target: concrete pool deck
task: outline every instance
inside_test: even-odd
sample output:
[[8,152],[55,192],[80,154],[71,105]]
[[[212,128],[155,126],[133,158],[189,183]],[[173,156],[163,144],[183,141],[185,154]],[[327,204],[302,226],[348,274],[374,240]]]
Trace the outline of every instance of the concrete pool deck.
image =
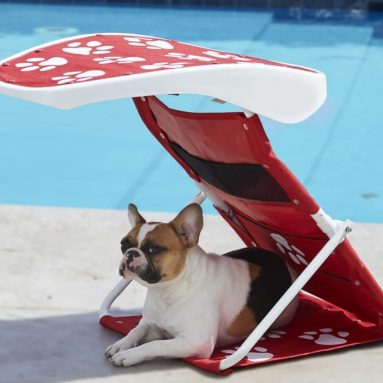
[[[97,310],[104,296],[118,280],[117,266],[120,258],[119,241],[128,229],[128,218],[123,211],[0,205],[0,383],[113,382],[205,382],[221,379],[199,371],[177,360],[163,360],[150,362],[128,369],[115,368],[103,355],[104,349],[121,336],[98,326]],[[380,382],[383,371],[383,343],[378,343],[343,351],[248,369],[223,378],[225,382],[329,382]],[[373,224],[355,224],[350,240],[378,281],[383,284],[383,225]],[[222,252],[241,247],[242,243],[231,229],[217,216],[205,216],[205,226],[201,239],[202,247],[209,251]],[[139,308],[143,302],[145,290],[136,285],[130,287],[116,303],[116,307]],[[146,213],[145,217],[155,220],[169,220],[174,214]]]

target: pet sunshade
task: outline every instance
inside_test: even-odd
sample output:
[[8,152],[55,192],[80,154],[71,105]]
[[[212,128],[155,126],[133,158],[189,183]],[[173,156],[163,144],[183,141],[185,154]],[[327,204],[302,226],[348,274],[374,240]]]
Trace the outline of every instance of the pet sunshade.
[[[37,47],[0,62],[0,93],[64,109],[110,99],[133,97],[140,116],[153,135],[180,164],[215,206],[221,215],[249,247],[257,246],[280,254],[299,276],[292,286],[242,345],[216,349],[210,359],[188,358],[185,361],[210,372],[225,374],[239,368],[353,346],[383,339],[383,292],[345,238],[351,224],[334,221],[324,212],[294,176],[273,152],[258,115],[262,115],[281,122],[292,123],[304,120],[320,107],[326,96],[326,80],[323,74],[312,69],[199,47],[155,37],[127,34],[98,34],[73,37]],[[170,109],[153,95],[190,93],[206,95],[237,105],[243,109],[245,113],[191,113]],[[114,317],[109,314],[110,305],[131,281],[121,280],[105,299],[100,312],[100,324],[126,335],[137,323],[140,317]],[[271,324],[293,297],[300,293],[300,303],[294,320],[286,329],[267,331]],[[298,293],[304,285],[305,292]]]

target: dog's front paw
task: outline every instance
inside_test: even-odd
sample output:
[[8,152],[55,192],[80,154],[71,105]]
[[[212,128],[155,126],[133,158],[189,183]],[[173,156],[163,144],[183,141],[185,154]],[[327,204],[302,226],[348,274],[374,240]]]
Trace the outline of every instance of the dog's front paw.
[[132,366],[140,362],[141,361],[136,358],[135,358],[133,354],[130,350],[125,350],[127,351],[121,351],[117,353],[112,357],[110,359],[116,366],[123,367],[127,367]]
[[110,358],[117,353],[124,349],[124,344],[123,339],[121,339],[108,347],[105,351],[105,356],[109,358]]

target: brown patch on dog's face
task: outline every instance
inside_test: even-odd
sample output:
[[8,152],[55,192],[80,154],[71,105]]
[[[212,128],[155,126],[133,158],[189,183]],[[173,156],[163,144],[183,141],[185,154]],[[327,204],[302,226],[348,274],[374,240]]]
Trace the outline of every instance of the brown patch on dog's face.
[[125,237],[123,237],[120,243],[121,245],[121,250],[123,254],[130,248],[132,247],[136,247],[138,244],[137,239],[138,233],[143,224],[141,223],[135,226]]
[[122,239],[121,244],[124,256],[120,266],[120,274],[129,273],[134,272],[129,267],[133,259],[128,257],[130,248],[135,249],[139,249],[141,255],[136,255],[136,257],[145,256],[145,267],[141,267],[134,271],[139,277],[146,282],[151,283],[163,282],[171,280],[178,276],[184,267],[187,248],[181,241],[179,237],[170,224],[160,223],[142,239],[140,245],[138,242],[138,236],[140,231],[144,224],[138,224]]
[[150,259],[153,264],[154,268],[158,271],[161,278],[158,282],[163,282],[171,280],[175,278],[180,274],[184,267],[187,249],[187,248],[181,241],[171,225],[167,224],[159,224],[153,231],[149,232],[141,244],[140,248]]
[[134,205],[130,205],[129,210],[129,220],[136,226],[121,240],[121,248],[124,255],[120,265],[120,274],[123,276],[131,276],[135,274],[142,280],[148,283],[154,283],[170,281],[177,277],[183,270],[188,249],[194,246],[198,243],[198,238],[202,225],[202,214],[201,209],[198,205],[192,204],[181,211],[174,220],[167,224],[163,223],[147,223],[139,213],[137,209]]

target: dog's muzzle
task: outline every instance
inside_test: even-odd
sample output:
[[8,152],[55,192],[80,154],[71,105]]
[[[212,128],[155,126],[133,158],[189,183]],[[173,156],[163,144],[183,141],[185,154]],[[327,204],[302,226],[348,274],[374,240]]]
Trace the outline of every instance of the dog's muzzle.
[[124,262],[126,266],[129,270],[133,272],[137,272],[139,270],[137,269],[142,269],[147,266],[148,266],[148,262],[144,253],[139,249],[135,248],[131,248],[124,253],[124,258],[125,256]]
[[120,271],[120,275],[124,276],[124,271],[126,269],[135,274],[143,280],[149,283],[155,283],[159,281],[161,277],[159,272],[155,268],[153,264],[150,259],[146,256],[142,250],[138,248],[131,248],[124,253],[124,257],[121,264]]

